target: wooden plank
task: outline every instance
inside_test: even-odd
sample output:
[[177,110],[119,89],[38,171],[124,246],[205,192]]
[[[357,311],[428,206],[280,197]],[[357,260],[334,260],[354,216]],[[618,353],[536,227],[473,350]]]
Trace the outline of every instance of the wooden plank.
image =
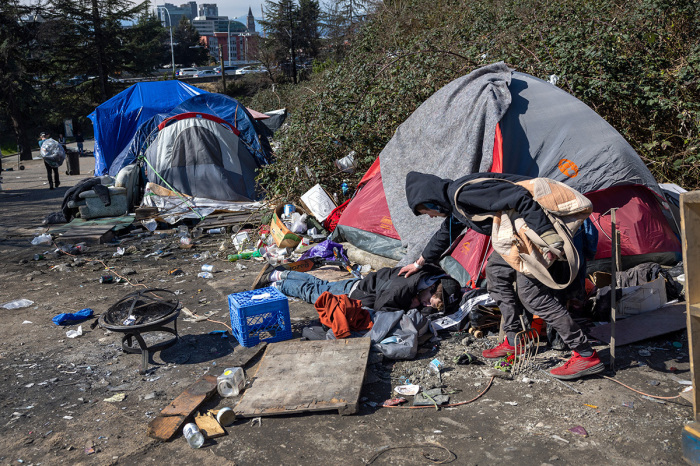
[[152,438],[163,441],[170,441],[176,433],[180,430],[187,417],[183,415],[177,416],[164,416],[160,415],[155,418],[148,424],[147,435]]
[[[656,310],[640,314],[617,321],[616,326],[616,346],[622,346],[669,333],[681,330],[686,328],[686,313],[685,304],[681,303],[677,303],[664,306]],[[610,324],[605,324],[593,328],[589,333],[590,336],[602,342],[606,343],[610,343]]]
[[77,226],[70,229],[61,235],[61,240],[74,243],[79,242],[84,242],[90,244],[103,244],[109,242],[114,237],[114,233],[111,231],[114,225],[86,225],[84,226]]
[[268,343],[266,342],[262,342],[254,347],[246,348],[248,347],[239,346],[235,349],[232,356],[228,357],[221,363],[218,364],[223,367],[241,367],[245,368],[251,360],[257,356],[267,347]]
[[248,417],[318,411],[335,410],[344,415],[358,412],[359,399],[366,368],[371,342],[366,338],[314,341],[291,341],[269,344],[256,373],[251,387],[247,389],[234,409],[237,416]]
[[216,391],[217,381],[217,377],[210,375],[205,375],[190,386],[180,395],[161,411],[161,415],[168,416],[183,415],[188,416],[197,409],[200,404],[211,396]]
[[206,439],[215,438],[220,437],[226,434],[226,433],[222,427],[213,415],[209,412],[205,413],[196,415],[194,418],[195,422]]
[[687,305],[687,320],[690,363],[693,385],[693,405],[695,421],[700,421],[700,371],[697,366],[700,362],[700,317],[695,313],[700,304],[700,190],[682,194],[680,196],[681,230],[683,260],[685,275],[685,297]]

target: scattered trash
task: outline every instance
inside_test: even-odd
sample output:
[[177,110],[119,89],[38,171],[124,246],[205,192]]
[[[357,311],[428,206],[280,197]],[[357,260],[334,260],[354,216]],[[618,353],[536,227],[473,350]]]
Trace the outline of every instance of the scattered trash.
[[256,425],[261,426],[262,420],[262,418],[261,417],[257,417],[252,419],[251,418],[250,425],[252,426]]
[[126,393],[118,393],[108,398],[103,399],[103,401],[111,403],[119,402],[123,401],[126,397]]
[[409,384],[407,385],[401,385],[394,388],[394,390],[397,394],[407,396],[415,396],[420,390],[420,385]]
[[217,390],[222,397],[238,396],[241,390],[245,385],[245,376],[242,367],[226,368],[222,374],[217,379]]
[[585,404],[585,402],[583,405],[593,409],[598,409],[598,406],[589,404]]
[[66,332],[66,337],[71,339],[79,337],[83,335],[82,326],[79,326],[77,330],[70,330]]
[[230,407],[225,407],[221,409],[216,413],[216,418],[219,423],[224,427],[229,426],[235,421],[236,417],[235,413]]
[[561,441],[567,444],[571,443],[567,440],[557,435],[552,435],[551,438],[556,440]]
[[205,264],[203,266],[202,264],[201,271],[204,272],[214,272],[214,267],[213,265]]
[[102,284],[110,284],[114,282],[114,277],[110,275],[104,275],[100,277],[99,282]]
[[634,407],[634,403],[630,401],[628,402],[624,402],[623,401],[622,406],[625,407],[633,409]]
[[33,260],[35,261],[39,261],[44,259],[45,258],[43,254],[35,254]]
[[666,402],[662,400],[653,398],[649,396],[645,395],[643,395],[642,398],[656,403],[662,404],[666,404]]
[[588,433],[584,427],[580,426],[575,426],[568,429],[568,431],[578,435],[580,435],[584,437],[588,437]]
[[468,365],[472,364],[477,365],[483,365],[484,363],[476,358],[476,357],[468,353],[464,353],[454,358],[454,362],[459,365]]
[[518,402],[508,401],[503,403],[506,404],[513,406],[518,406]]
[[185,272],[181,269],[177,268],[170,271],[169,270],[169,275],[177,276],[184,275]]
[[93,316],[93,310],[89,308],[86,308],[74,313],[62,313],[57,315],[52,318],[52,320],[56,325],[60,325],[73,324],[71,323],[82,321]]
[[651,356],[651,352],[650,351],[645,349],[642,349],[638,351],[638,354],[643,357],[647,357]]
[[681,342],[673,342],[673,346],[676,348],[682,348],[682,346],[683,346]]
[[91,440],[88,440],[86,443],[84,450],[84,452],[86,455],[90,455],[95,453],[94,444]]
[[440,405],[449,403],[449,396],[441,394],[443,389],[437,388],[422,392],[416,395],[414,399],[413,406],[435,406],[436,410],[439,405]]
[[28,307],[34,304],[34,302],[30,300],[26,299],[19,299],[4,304],[2,307],[5,309],[11,310],[23,308]]
[[382,405],[382,406],[387,407],[394,406],[398,406],[408,401],[405,398],[401,397],[398,398],[394,398],[387,400],[386,399]]
[[114,253],[113,253],[112,257],[120,257],[124,255],[126,250],[125,249],[125,248],[118,247],[116,252]]
[[33,322],[28,320],[26,320],[21,323],[23,324],[33,324]]
[[661,383],[657,380],[650,380],[649,379],[648,384],[653,386],[657,386]]
[[52,244],[52,238],[50,234],[42,234],[32,239],[31,244],[34,245],[48,245]]
[[198,273],[197,277],[207,279],[209,279],[213,278],[213,274],[210,272],[202,272]]
[[443,364],[436,358],[432,360],[431,360],[428,365],[428,371],[432,374],[436,374],[434,375],[440,376],[441,370],[443,368]]
[[73,418],[73,416],[67,415],[62,417],[64,418],[62,419],[67,420],[72,420]]
[[183,428],[183,435],[186,439],[190,447],[194,449],[198,449],[203,445],[204,441],[204,437],[195,423],[187,423]]

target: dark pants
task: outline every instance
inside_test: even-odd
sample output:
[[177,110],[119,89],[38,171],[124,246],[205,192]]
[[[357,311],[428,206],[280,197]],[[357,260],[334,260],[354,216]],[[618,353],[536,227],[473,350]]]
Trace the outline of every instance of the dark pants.
[[[58,167],[53,167],[49,165],[49,164],[45,162],[45,164],[47,175],[48,180],[50,188],[54,189],[54,183],[57,188],[60,184],[59,178]],[[53,173],[53,181],[52,178],[52,171]]]
[[[497,303],[503,316],[503,328],[511,345],[515,344],[515,334],[521,329],[520,320],[524,308],[533,315],[537,315],[558,332],[562,339],[571,349],[579,352],[590,350],[591,346],[580,328],[573,320],[564,306],[556,299],[554,291],[536,280],[517,272],[497,253],[493,252],[488,260],[485,271],[488,284],[487,288],[490,295]],[[513,286],[515,282],[517,293]]]

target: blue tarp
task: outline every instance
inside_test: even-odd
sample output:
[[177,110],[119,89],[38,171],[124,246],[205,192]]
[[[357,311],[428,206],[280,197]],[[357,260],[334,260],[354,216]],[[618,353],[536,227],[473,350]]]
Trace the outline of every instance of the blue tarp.
[[128,146],[137,130],[141,125],[156,114],[169,111],[184,101],[196,95],[204,94],[208,92],[173,79],[172,81],[136,83],[97,107],[88,117],[93,123],[95,142],[94,154],[95,158],[95,176],[107,174],[112,163],[124,148]]
[[142,124],[135,133],[131,141],[115,158],[108,170],[110,175],[114,176],[124,167],[134,162],[141,153],[148,147],[158,134],[157,128],[160,123],[168,118],[185,113],[204,113],[216,116],[228,122],[240,131],[239,137],[255,158],[259,166],[271,163],[271,150],[266,137],[262,135],[256,127],[255,121],[242,104],[230,97],[221,94],[207,93],[192,97],[166,112],[156,114]]

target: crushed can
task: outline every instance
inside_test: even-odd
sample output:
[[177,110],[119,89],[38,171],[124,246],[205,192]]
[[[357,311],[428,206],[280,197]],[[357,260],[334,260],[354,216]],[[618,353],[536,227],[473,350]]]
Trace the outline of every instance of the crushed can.
[[99,282],[102,284],[110,284],[114,282],[114,277],[110,275],[104,275],[100,277]]

